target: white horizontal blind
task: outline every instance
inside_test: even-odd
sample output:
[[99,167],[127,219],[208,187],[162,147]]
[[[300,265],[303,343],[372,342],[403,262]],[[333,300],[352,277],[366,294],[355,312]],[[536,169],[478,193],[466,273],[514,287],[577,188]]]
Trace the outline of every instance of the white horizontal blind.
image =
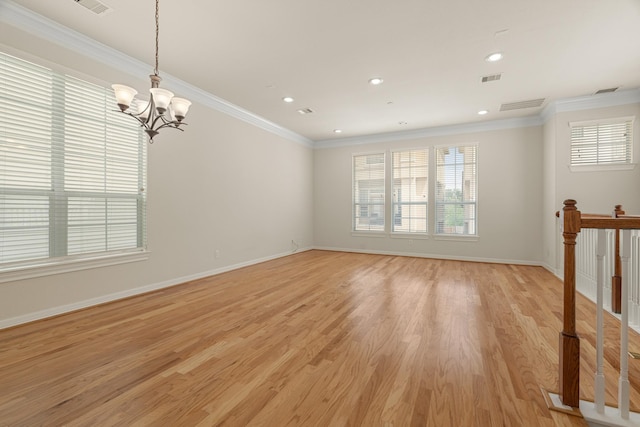
[[385,227],[385,153],[374,153],[376,154],[357,155],[353,155],[353,229],[357,231],[371,231],[373,230],[384,231]]
[[436,149],[436,234],[462,235],[477,235],[477,146],[471,145],[469,146],[460,146],[440,147]]
[[621,119],[620,121],[612,122],[594,123],[583,125],[571,125],[571,165],[617,164],[631,163],[632,141],[632,119]]
[[428,189],[428,149],[423,149],[392,152],[393,200],[393,213],[392,232],[427,233]]
[[141,129],[134,120],[115,111],[115,100],[112,91],[19,59],[0,52],[0,268],[16,262],[28,263],[36,260],[142,248],[145,244],[146,174],[146,146]]

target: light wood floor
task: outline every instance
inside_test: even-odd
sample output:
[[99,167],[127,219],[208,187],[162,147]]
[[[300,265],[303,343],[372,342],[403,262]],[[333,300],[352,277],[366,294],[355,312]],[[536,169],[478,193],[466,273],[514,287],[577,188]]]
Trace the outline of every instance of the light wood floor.
[[[0,332],[0,426],[109,426],[113,425],[194,426],[228,425],[233,426],[573,426],[586,425],[582,419],[547,410],[539,386],[557,391],[558,333],[561,328],[561,282],[543,268],[317,251],[310,251],[164,290],[5,330]],[[578,327],[582,337],[582,397],[592,399],[594,305],[579,296]],[[609,341],[606,350],[609,400],[615,403],[617,346]],[[630,372],[634,408],[639,402],[640,361],[631,361]],[[616,335],[616,323],[607,315],[607,334]],[[633,334],[631,349],[640,349],[640,338]]]

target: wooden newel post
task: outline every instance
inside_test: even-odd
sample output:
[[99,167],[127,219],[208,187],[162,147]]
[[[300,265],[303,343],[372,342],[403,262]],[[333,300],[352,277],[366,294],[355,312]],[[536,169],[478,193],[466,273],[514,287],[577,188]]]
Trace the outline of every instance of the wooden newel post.
[[[615,245],[614,268],[614,274],[612,277],[612,287],[611,302],[612,312],[620,314],[621,312],[621,293],[622,289],[621,268],[620,245],[620,229],[615,229]],[[622,205],[615,205],[614,216],[624,215],[626,213],[621,209]]]
[[576,209],[576,200],[565,200],[563,211],[564,264],[564,304],[563,327],[559,341],[559,394],[563,404],[572,407],[579,407],[580,344],[579,338],[576,332],[576,298],[575,275],[575,249],[576,239],[581,227],[581,213]]

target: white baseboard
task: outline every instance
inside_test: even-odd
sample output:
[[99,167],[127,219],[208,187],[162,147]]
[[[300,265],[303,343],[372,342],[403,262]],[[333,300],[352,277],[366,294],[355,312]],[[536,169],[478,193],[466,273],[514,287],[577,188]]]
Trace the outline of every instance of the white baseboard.
[[560,270],[557,269],[546,263],[542,263],[541,266],[558,278],[559,278],[562,282],[563,278],[560,274]]
[[249,266],[307,251],[313,249],[313,247],[306,247],[293,252],[281,253],[257,259],[247,261],[219,268],[172,279],[157,283],[151,284],[93,298],[69,304],[54,307],[6,319],[0,319],[0,330],[26,323],[51,317],[106,303],[153,291],[181,284],[206,277],[213,276],[230,271]]
[[340,248],[334,247],[321,247],[317,246],[313,249],[330,251],[358,253],[398,256],[402,256],[448,260],[489,263],[522,265],[537,266],[543,266],[540,262],[520,260],[510,259],[503,259],[461,256],[434,254],[429,254],[413,252],[390,251],[386,251],[362,249]]

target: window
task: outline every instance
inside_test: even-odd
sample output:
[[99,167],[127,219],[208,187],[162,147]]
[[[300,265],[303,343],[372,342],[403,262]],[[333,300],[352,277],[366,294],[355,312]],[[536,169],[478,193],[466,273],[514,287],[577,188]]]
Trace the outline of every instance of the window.
[[571,166],[590,165],[631,164],[633,119],[629,118],[593,122],[571,123]]
[[134,120],[115,111],[115,100],[111,90],[65,75],[0,52],[0,270],[19,265],[34,265],[44,260],[61,261],[68,257],[85,258],[100,254],[145,248],[146,170],[146,143],[141,130]]
[[424,149],[392,152],[393,200],[392,207],[393,213],[392,232],[426,233],[428,229],[427,224],[428,198],[428,150]]
[[436,234],[459,235],[477,235],[477,146],[453,146],[436,148]]
[[385,153],[375,153],[375,154],[359,155],[353,155],[353,187],[352,191],[353,207],[353,231],[385,231]]

